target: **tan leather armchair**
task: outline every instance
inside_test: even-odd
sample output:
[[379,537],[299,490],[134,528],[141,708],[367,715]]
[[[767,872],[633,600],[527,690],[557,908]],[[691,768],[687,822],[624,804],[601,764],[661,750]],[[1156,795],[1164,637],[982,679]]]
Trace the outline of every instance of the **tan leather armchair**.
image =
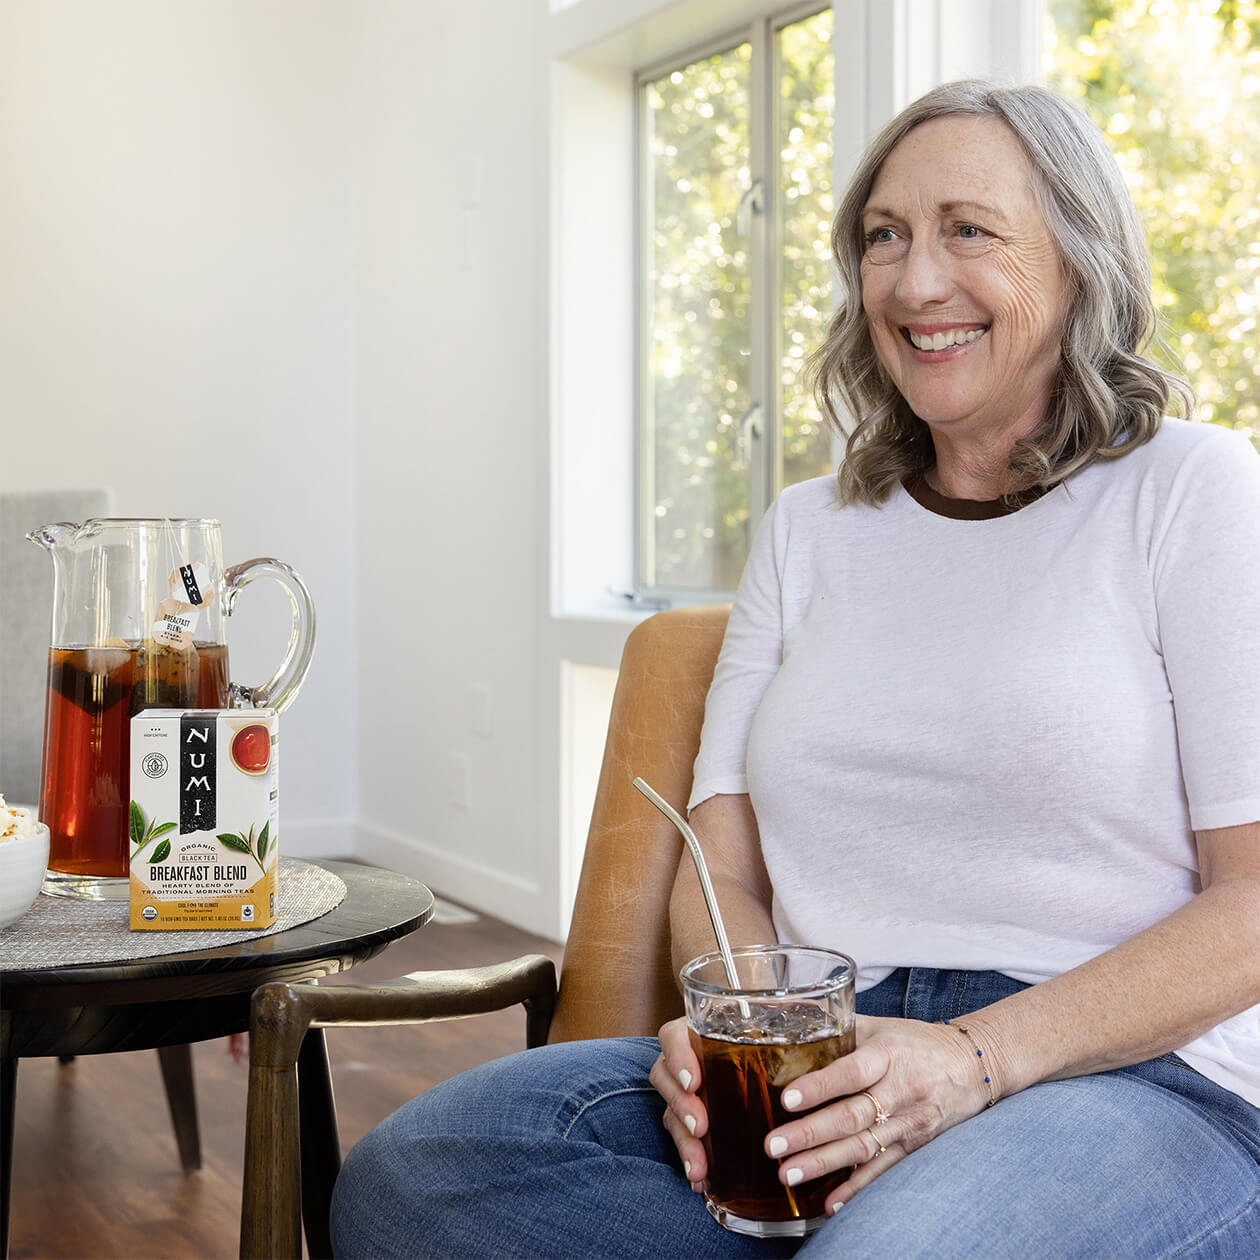
[[[241,1239],[241,1257],[300,1257],[303,1222],[311,1258],[331,1256],[327,1215],[340,1155],[322,1028],[330,1026],[418,1023],[525,1005],[527,1045],[605,1036],[650,1034],[683,1010],[670,959],[668,899],[683,845],[675,830],[631,785],[639,774],[680,809],[688,799],[707,693],[730,609],[724,605],[669,610],[650,617],[632,631],[623,652],[598,787],[558,991],[554,963],[537,954],[492,967],[422,973],[379,985],[324,987],[308,983],[263,985],[253,997]],[[299,1105],[298,1074],[304,1074]]]

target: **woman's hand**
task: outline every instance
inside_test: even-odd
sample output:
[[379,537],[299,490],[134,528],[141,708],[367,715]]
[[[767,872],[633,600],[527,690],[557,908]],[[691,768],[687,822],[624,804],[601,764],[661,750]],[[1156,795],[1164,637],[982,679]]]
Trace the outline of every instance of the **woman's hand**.
[[662,1049],[649,1074],[650,1081],[668,1104],[664,1117],[665,1128],[673,1139],[693,1190],[699,1191],[708,1172],[704,1148],[701,1139],[707,1130],[707,1113],[695,1092],[700,1082],[700,1066],[689,1041],[687,1019],[678,1018],[663,1025],[658,1034]]
[[790,1083],[783,1092],[783,1104],[789,1112],[820,1110],[773,1130],[767,1137],[766,1153],[780,1161],[780,1179],[790,1185],[808,1181],[840,1168],[855,1167],[853,1174],[827,1198],[827,1211],[832,1213],[893,1164],[946,1129],[980,1112],[991,1099],[974,1046],[955,1028],[909,1020],[857,1016],[856,1051]]

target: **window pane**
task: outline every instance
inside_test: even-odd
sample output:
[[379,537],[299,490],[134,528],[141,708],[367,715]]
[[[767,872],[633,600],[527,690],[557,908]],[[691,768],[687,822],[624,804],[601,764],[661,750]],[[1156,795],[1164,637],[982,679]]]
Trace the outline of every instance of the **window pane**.
[[739,420],[749,406],[748,375],[750,344],[747,242],[737,234],[736,211],[750,180],[749,43],[701,60],[647,84],[645,107],[649,192],[644,236],[647,285],[645,416],[650,493],[644,577],[651,586],[734,588],[747,551],[748,472],[739,444]]
[[1156,301],[1166,322],[1164,337],[1178,353],[1199,395],[1203,418],[1241,429],[1260,442],[1260,360],[1257,315],[1260,310],[1260,137],[1260,3],[1252,0],[1049,0],[1046,67],[1050,87],[1081,101],[1105,132],[1122,166],[1146,226],[1154,263]]
[[779,176],[782,231],[781,300],[782,317],[779,352],[779,379],[782,413],[782,463],[775,489],[833,471],[830,434],[813,401],[802,369],[810,353],[823,342],[830,313],[831,272],[829,234],[833,208],[832,185],[832,139],[834,116],[834,61],[831,40],[833,15],[830,9],[784,28],[779,35],[780,93]]

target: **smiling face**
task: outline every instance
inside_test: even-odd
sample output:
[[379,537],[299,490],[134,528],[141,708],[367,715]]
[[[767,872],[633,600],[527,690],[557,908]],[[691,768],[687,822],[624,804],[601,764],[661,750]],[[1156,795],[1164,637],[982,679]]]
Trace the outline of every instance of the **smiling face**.
[[1008,451],[1016,439],[1032,432],[1045,415],[1059,362],[1059,341],[1066,304],[1066,288],[1056,249],[1034,194],[1032,169],[1018,141],[1004,123],[988,117],[948,116],[915,127],[892,151],[880,169],[863,212],[862,300],[877,355],[914,412],[930,426],[940,455],[941,444],[978,445],[990,453]]

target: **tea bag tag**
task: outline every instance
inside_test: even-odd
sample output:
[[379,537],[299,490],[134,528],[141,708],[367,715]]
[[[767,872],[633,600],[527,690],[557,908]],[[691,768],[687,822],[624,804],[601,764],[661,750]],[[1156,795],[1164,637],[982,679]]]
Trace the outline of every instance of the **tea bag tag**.
[[199,562],[179,567],[171,576],[170,583],[173,597],[180,598],[181,591],[177,587],[182,588],[183,596],[191,606],[199,606],[209,602],[209,596],[212,592],[205,565]]
[[213,600],[213,588],[207,568],[204,563],[198,561],[178,567],[169,575],[168,584],[172,599],[187,603],[189,607],[204,607]]
[[201,610],[213,602],[214,590],[206,567],[201,561],[175,568],[168,577],[169,597],[158,604],[157,617],[152,628],[152,637],[157,642],[183,649],[191,648],[195,641],[195,632],[200,620]]
[[201,614],[190,605],[176,599],[167,599],[158,606],[157,617],[152,627],[152,637],[156,642],[178,648],[191,648],[195,642],[194,633]]

